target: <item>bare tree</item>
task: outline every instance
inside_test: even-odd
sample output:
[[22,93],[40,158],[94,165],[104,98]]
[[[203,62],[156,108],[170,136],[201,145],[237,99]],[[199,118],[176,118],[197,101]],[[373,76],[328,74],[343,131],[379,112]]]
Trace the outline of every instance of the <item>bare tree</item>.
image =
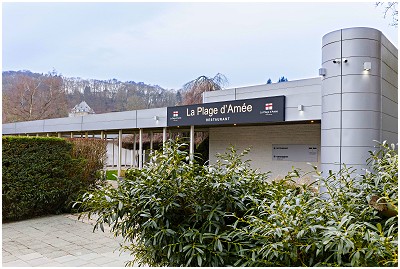
[[19,75],[14,78],[15,82],[11,86],[11,87],[3,91],[3,120],[9,122],[26,121],[62,117],[66,116],[68,111],[67,106],[66,94],[64,90],[62,77],[53,72],[45,75],[35,77],[26,75]]
[[198,104],[203,102],[202,98],[202,94],[205,92],[219,90],[223,89],[223,87],[227,85],[228,81],[226,77],[222,74],[218,73],[212,78],[205,76],[201,76],[183,85],[183,97],[182,104],[185,105],[194,104]]
[[388,15],[392,17],[392,21],[391,25],[396,27],[397,29],[398,25],[398,2],[376,2],[375,5],[376,7],[381,6],[385,7],[384,8],[384,17],[385,19]]

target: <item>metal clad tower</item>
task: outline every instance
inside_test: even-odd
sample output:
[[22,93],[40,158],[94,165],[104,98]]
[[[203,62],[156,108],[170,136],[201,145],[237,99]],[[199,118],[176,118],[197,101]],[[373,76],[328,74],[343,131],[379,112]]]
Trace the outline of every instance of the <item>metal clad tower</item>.
[[325,175],[331,170],[336,171],[340,170],[343,163],[358,169],[359,174],[366,165],[366,160],[369,156],[368,151],[373,149],[376,144],[373,140],[381,141],[386,140],[391,143],[397,143],[397,110],[398,102],[397,98],[398,58],[397,50],[379,30],[368,28],[350,28],[338,30],[327,34],[322,39],[322,71],[323,77],[322,86],[321,145],[321,168]]

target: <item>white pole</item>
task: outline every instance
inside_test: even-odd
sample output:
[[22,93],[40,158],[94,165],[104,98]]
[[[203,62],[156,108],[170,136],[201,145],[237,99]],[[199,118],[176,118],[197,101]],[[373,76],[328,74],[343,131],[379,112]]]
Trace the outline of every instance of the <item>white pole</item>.
[[194,126],[192,126],[194,125],[190,126],[190,153],[189,157],[190,155],[190,160],[193,160],[194,156]]
[[121,171],[122,155],[122,130],[119,130],[118,141],[119,144],[118,145],[118,174],[117,174],[119,178],[121,175]]
[[134,165],[136,167],[137,167],[136,152],[137,154],[136,150],[137,152],[136,143],[136,132],[134,135],[133,153]]
[[150,133],[150,153],[154,152],[153,151],[153,140],[154,136],[152,130]]
[[163,130],[163,148],[166,141],[167,143],[167,127],[164,127]]
[[135,166],[134,165],[134,159],[135,153],[134,155],[136,140],[136,134],[133,134],[133,147],[131,153],[131,167]]
[[141,129],[139,129],[139,169],[142,169],[143,163],[143,142],[142,138],[143,134],[143,130]]

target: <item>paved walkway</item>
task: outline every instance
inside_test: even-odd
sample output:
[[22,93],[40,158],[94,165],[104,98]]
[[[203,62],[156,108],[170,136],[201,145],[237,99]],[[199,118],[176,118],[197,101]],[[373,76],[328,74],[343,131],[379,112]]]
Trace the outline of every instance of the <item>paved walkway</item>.
[[52,267],[56,266],[79,267],[124,267],[126,262],[131,260],[129,252],[120,252],[119,245],[122,241],[121,237],[115,238],[105,224],[105,233],[98,229],[93,233],[93,224],[89,223],[87,218],[83,221],[77,219],[77,215],[64,214],[62,215],[49,216],[9,223],[3,223],[2,228],[2,266],[7,267],[17,267],[22,266],[39,267]]

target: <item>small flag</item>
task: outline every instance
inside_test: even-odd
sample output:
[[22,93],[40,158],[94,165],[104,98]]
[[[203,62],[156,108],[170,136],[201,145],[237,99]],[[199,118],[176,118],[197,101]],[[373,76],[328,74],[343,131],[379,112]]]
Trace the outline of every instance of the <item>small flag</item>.
[[179,115],[178,111],[173,111],[173,117],[178,117]]
[[268,103],[266,104],[265,105],[265,110],[272,110],[273,108],[273,104],[272,103]]

